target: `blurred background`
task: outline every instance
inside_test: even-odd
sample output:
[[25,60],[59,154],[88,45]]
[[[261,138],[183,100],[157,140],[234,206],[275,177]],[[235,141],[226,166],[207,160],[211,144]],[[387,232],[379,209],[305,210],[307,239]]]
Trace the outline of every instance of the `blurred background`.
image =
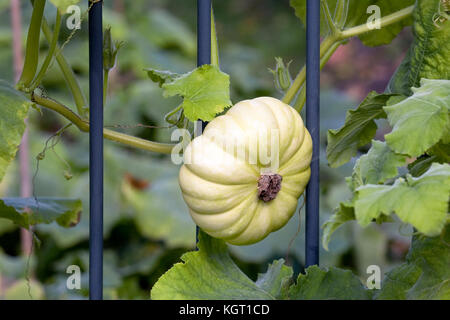
[[[175,263],[180,261],[181,254],[195,247],[195,227],[182,200],[177,181],[178,167],[172,164],[169,157],[142,152],[105,141],[104,258],[105,299],[148,299],[150,290],[155,281]],[[69,127],[54,149],[46,152],[45,159],[37,163],[36,156],[43,150],[46,140],[68,122],[48,110],[31,110],[29,122],[30,134],[30,165],[34,196],[79,197],[84,207],[80,223],[74,228],[64,229],[55,224],[38,226],[31,256],[22,253],[20,229],[5,219],[0,219],[0,299],[29,298],[40,299],[87,299],[88,241],[88,135]],[[111,27],[113,39],[124,43],[118,54],[118,63],[110,74],[110,83],[105,110],[105,126],[130,126],[121,130],[145,138],[160,141],[170,142],[170,128],[150,129],[135,126],[139,124],[165,126],[164,115],[180,103],[176,98],[164,99],[160,88],[149,80],[144,69],[148,67],[182,73],[194,69],[196,61],[196,18],[195,1],[165,0],[111,0],[104,3],[104,24]],[[269,68],[275,68],[275,55],[292,62],[290,68],[293,78],[305,60],[305,30],[286,0],[215,1],[214,9],[219,40],[221,69],[231,76],[233,102],[264,95],[278,97]],[[338,204],[351,196],[344,179],[350,175],[354,162],[337,169],[328,168],[325,155],[326,131],[343,126],[346,110],[355,108],[371,89],[382,92],[405,53],[411,40],[411,29],[405,29],[390,46],[366,48],[356,39],[341,47],[327,64],[322,74],[321,119],[322,145],[321,166],[321,221],[325,222]],[[365,283],[367,266],[375,264],[380,266],[383,273],[402,261],[409,246],[408,237],[398,236],[399,223],[392,223],[363,229],[353,223],[347,223],[333,235],[328,252],[321,248],[321,265],[351,268]],[[237,265],[252,279],[266,270],[268,263],[277,258],[285,258],[297,273],[303,270],[304,254],[303,210],[300,215],[296,214],[287,225],[258,244],[242,247],[229,246]],[[81,28],[64,48],[64,54],[72,66],[87,97],[88,93],[88,50],[87,23],[83,21]],[[14,78],[10,5],[10,0],[0,0],[0,77],[13,84]],[[75,106],[55,62],[43,82],[48,95],[70,106]],[[20,173],[17,161],[10,168],[0,187],[0,197],[20,196]],[[81,290],[68,290],[66,268],[70,265],[79,265],[82,272]],[[32,8],[28,1],[21,1],[23,46]],[[54,20],[56,9],[48,2],[46,16],[51,25]],[[59,42],[64,42],[70,34],[64,19]],[[47,44],[42,37],[41,59],[45,57]],[[87,0],[80,3],[83,12],[87,11]],[[66,180],[64,172],[72,174],[71,180]],[[382,122],[380,131],[389,129]]]

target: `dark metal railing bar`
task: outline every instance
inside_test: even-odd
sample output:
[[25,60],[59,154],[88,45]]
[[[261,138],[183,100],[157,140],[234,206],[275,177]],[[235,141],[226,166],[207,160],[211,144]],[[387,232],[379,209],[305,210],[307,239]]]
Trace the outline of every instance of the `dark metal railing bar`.
[[307,34],[306,83],[306,125],[311,135],[313,143],[313,150],[311,166],[311,177],[306,190],[306,232],[305,236],[306,240],[305,251],[305,267],[319,264],[319,166],[320,144],[320,69],[320,0],[307,0],[307,26],[306,30]]
[[[197,66],[201,66],[207,64],[211,64],[211,7],[212,5],[211,0],[197,0]],[[207,124],[207,122],[201,121],[201,131],[202,133]],[[197,225],[196,230],[196,243],[198,243],[198,237],[199,229]]]
[[88,5],[92,5],[89,12],[89,94],[90,110],[89,114],[90,118],[89,145],[90,158],[89,162],[90,182],[90,189],[89,242],[89,298],[92,300],[99,300],[103,299],[103,57],[102,5],[102,1],[98,1],[93,4],[90,0]]

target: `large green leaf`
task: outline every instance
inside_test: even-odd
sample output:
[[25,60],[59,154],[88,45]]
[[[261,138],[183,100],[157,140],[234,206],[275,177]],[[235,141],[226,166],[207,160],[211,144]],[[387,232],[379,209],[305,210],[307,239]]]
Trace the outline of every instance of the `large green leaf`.
[[29,228],[30,226],[43,223],[48,224],[56,221],[60,226],[67,227],[73,227],[80,221],[82,208],[81,200],[51,198],[5,198],[0,200],[0,218],[7,218],[23,228]]
[[417,178],[408,175],[406,179],[402,178],[397,179],[393,185],[366,185],[357,189],[356,194],[356,199],[354,205],[356,218],[362,226],[367,226],[372,220],[395,213],[402,221],[412,224],[417,230],[428,236],[434,236],[441,233],[448,218],[448,204],[450,192],[450,165],[446,164],[440,164],[434,163],[426,173]]
[[424,155],[415,160],[415,161],[409,164],[408,165],[408,170],[411,175],[415,177],[417,177],[425,173],[431,166],[434,162],[443,163],[445,163],[436,156],[432,156]]
[[352,191],[362,185],[369,184],[375,184],[384,183],[387,179],[394,178],[398,173],[398,167],[405,165],[406,160],[406,156],[397,154],[390,149],[385,142],[373,140],[372,145],[368,153],[360,157],[357,161],[354,168],[351,179],[352,183]]
[[[368,6],[376,5],[380,8],[381,16],[385,16],[405,8],[414,4],[415,0],[392,1],[390,0],[349,0],[347,18],[343,26],[344,28],[348,28],[359,25],[365,24],[372,13],[367,13]],[[375,29],[359,36],[360,40],[366,45],[371,46],[376,46],[390,43],[404,27],[412,23],[412,19],[408,18],[381,29]],[[306,26],[306,0],[291,0],[290,3],[295,10],[296,15]],[[325,17],[322,10],[321,21],[321,32],[324,36],[329,30]],[[326,0],[331,13],[333,14],[336,9],[338,1],[336,0]]]
[[385,136],[387,143],[394,151],[412,156],[419,156],[438,142],[448,134],[447,128],[450,126],[450,80],[438,80],[422,79],[420,88],[412,88],[413,95],[397,104],[386,107],[384,109],[387,115],[389,122],[393,128],[392,132]]
[[2,112],[0,118],[0,181],[1,181],[8,166],[14,158],[26,127],[24,120],[27,116],[28,110],[32,103],[28,100],[19,92],[10,86],[4,81],[0,79],[0,100],[2,104]]
[[354,208],[352,202],[342,202],[327,222],[323,224],[322,229],[323,227],[322,246],[328,251],[328,245],[331,239],[331,235],[343,224],[348,221],[355,220]]
[[[442,142],[441,142],[435,145],[430,149],[426,152],[429,154],[436,157],[438,162],[442,163],[447,162],[445,163],[450,163],[450,143],[444,143],[443,140],[448,137],[443,136]],[[448,134],[450,135],[450,131]],[[445,135],[447,134],[446,132]]]
[[406,95],[411,95],[411,87],[415,87],[419,86],[419,82],[422,78],[435,79],[450,79],[450,21],[445,19],[441,22],[434,22],[435,18],[438,17],[438,10],[441,0],[418,0],[413,16],[414,20],[413,27],[414,41],[404,60],[389,83],[388,90],[391,92],[400,93]]
[[66,13],[68,7],[72,5],[75,5],[81,1],[79,0],[50,0],[63,14]]
[[406,258],[406,262],[389,272],[386,276],[381,290],[376,297],[378,299],[441,299],[450,300],[450,225],[448,225],[441,236],[437,236],[433,238],[425,237],[420,235],[414,237],[411,248]]
[[[360,10],[366,10],[371,5],[376,5],[380,7],[380,12],[382,17],[389,15],[410,6],[415,4],[416,0],[404,0],[400,1],[384,0],[368,0],[364,1],[356,0],[350,0],[350,2],[358,2],[359,7],[348,14],[360,17],[359,24],[365,24],[372,13],[368,14]],[[382,28],[380,29],[375,29],[365,34],[359,35],[359,39],[367,46],[377,46],[389,44],[405,27],[410,26],[413,22],[412,16],[398,22]],[[358,16],[359,11],[360,12],[364,13]],[[361,4],[366,1],[366,5]]]
[[393,95],[389,94],[378,94],[372,91],[358,107],[357,109],[348,111],[346,117],[344,126],[336,130],[329,130],[328,135],[327,156],[330,167],[337,167],[349,161],[352,157],[356,155],[358,148],[370,143],[376,132],[377,126],[374,120],[387,117],[383,108]]
[[292,270],[284,265],[282,261],[277,261],[272,264],[265,275],[261,275],[256,283],[247,277],[236,265],[228,254],[227,245],[221,240],[215,239],[200,231],[199,238],[199,251],[186,253],[181,258],[184,263],[177,263],[157,281],[151,292],[151,298],[156,300],[165,299],[175,300],[190,299],[214,299],[221,300],[244,299],[275,299],[280,293],[285,283],[292,276]]
[[180,75],[167,70],[158,70],[151,68],[145,68],[147,69],[143,69],[148,72],[147,73],[149,77],[153,82],[158,83],[159,87],[162,87],[163,83],[170,82],[174,80],[178,77],[180,76]]
[[328,269],[323,269],[316,266],[307,267],[305,274],[300,274],[297,280],[297,284],[289,288],[288,299],[305,300],[362,300],[371,299],[370,291],[364,288],[360,280],[349,270],[345,270],[333,267]]
[[221,71],[216,67],[208,65],[203,65],[193,71],[175,79],[174,81],[162,85],[164,89],[164,96],[168,97],[178,95],[183,97],[182,107],[187,118],[192,121],[202,120],[209,121],[213,119],[217,114],[221,112],[227,107],[231,105],[229,85],[230,86],[229,76]]
[[256,283],[250,279],[238,268],[229,255],[225,242],[211,237],[200,231],[199,238],[198,251],[185,253],[181,258],[184,263],[177,263],[157,281],[151,292],[151,299],[215,299],[219,300],[252,299],[363,299],[370,298],[369,294],[364,288],[358,278],[349,271],[333,268],[329,270],[319,268],[315,266],[308,268],[305,275],[300,275],[296,284],[292,284],[292,278],[293,272],[291,268],[284,265],[283,260],[276,260],[270,264],[266,273],[258,275]]

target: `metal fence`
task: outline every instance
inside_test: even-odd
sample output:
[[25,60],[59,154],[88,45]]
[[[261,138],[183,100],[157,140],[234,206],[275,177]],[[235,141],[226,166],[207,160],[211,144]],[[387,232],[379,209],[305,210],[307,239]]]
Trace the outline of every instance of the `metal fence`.
[[[91,300],[101,300],[103,296],[103,159],[103,95],[102,10],[103,0],[88,1],[92,6],[89,15],[89,76],[90,130],[90,167],[90,234],[89,295]],[[306,244],[305,248],[306,266],[318,264],[319,260],[319,107],[320,79],[320,0],[307,0],[307,53],[306,68],[307,72],[306,91],[306,125],[312,137],[313,143],[313,153],[311,165],[311,178],[306,190]],[[197,0],[197,66],[211,63],[211,0]],[[207,124],[203,123],[203,127]]]

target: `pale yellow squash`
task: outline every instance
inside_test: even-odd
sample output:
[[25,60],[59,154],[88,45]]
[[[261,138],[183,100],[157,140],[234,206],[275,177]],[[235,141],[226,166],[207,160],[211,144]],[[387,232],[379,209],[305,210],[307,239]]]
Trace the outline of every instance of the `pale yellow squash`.
[[211,236],[222,239],[231,244],[240,245],[252,244],[263,239],[270,233],[283,227],[293,215],[297,206],[299,197],[303,193],[310,176],[310,166],[312,151],[312,143],[311,138],[300,116],[293,108],[277,99],[269,97],[260,97],[255,99],[241,101],[228,110],[225,115],[218,116],[208,124],[201,136],[195,138],[184,151],[185,161],[179,172],[179,181],[183,196],[193,219],[200,228]]

